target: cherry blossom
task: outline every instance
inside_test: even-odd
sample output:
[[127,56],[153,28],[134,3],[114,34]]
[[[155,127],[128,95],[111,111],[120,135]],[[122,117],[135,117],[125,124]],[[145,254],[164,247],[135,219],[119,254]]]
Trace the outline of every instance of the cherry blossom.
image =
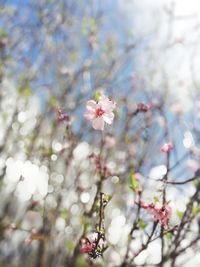
[[168,153],[172,150],[173,150],[174,146],[170,141],[169,143],[165,143],[160,149],[161,152]]
[[102,250],[106,242],[102,239],[103,238],[98,236],[100,235],[96,232],[89,234],[88,237],[82,237],[79,242],[80,246],[80,253],[82,254],[87,253],[91,254],[91,256],[96,253],[96,249],[97,250],[100,252],[101,248]]
[[110,125],[112,124],[114,117],[113,109],[114,110],[116,106],[116,103],[110,100],[107,96],[103,95],[101,95],[99,101],[97,102],[93,100],[89,100],[86,105],[86,111],[84,115],[87,120],[92,122],[92,125],[95,130],[99,130],[103,131],[105,123],[109,124]]
[[93,248],[93,243],[88,243],[90,244],[85,245],[80,249],[80,253],[82,254],[92,252]]
[[97,236],[93,234],[87,237],[82,237],[79,242],[80,248],[80,252],[81,254],[86,253],[92,252],[95,245],[95,241],[97,237]]
[[166,229],[168,228],[169,221],[171,217],[171,208],[170,206],[166,204],[167,205],[162,205],[158,203],[154,204],[154,203],[147,204],[141,201],[140,204],[141,208],[146,209],[149,213],[153,215],[154,220],[157,221]]

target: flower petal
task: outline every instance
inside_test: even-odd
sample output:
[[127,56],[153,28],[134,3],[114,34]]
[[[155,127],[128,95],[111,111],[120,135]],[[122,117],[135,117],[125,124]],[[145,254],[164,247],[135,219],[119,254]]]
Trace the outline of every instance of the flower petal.
[[106,112],[111,112],[115,109],[116,105],[116,103],[110,100],[109,99],[108,97],[104,96],[103,95],[100,99],[99,104]]
[[91,245],[86,245],[86,246],[81,248],[80,251],[81,254],[86,253],[88,253],[92,251],[93,249],[92,245],[90,244]]
[[94,129],[99,130],[103,130],[104,128],[104,121],[103,117],[98,117],[94,119],[92,125]]
[[89,111],[95,111],[97,107],[97,103],[93,100],[88,100],[90,101],[87,101],[86,105],[86,109]]
[[112,112],[108,113],[103,114],[103,118],[106,123],[108,124],[112,124],[114,117],[114,113]]
[[90,121],[94,119],[96,116],[95,117],[95,112],[91,111],[87,111],[84,115],[85,118]]

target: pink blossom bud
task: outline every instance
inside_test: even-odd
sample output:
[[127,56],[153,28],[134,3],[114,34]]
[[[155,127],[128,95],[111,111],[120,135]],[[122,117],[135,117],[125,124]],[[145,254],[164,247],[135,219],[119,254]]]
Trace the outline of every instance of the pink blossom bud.
[[169,153],[172,149],[173,151],[174,146],[170,141],[169,143],[165,143],[160,149],[160,151],[164,153]]
[[93,248],[92,244],[88,244],[90,245],[87,245],[81,248],[80,251],[81,254],[86,253],[88,253],[92,251],[93,249]]
[[59,122],[69,122],[70,118],[69,117],[65,112],[64,114],[61,108],[57,108],[56,112],[57,110],[57,118]]
[[147,112],[151,107],[149,104],[139,103],[137,105],[137,110],[141,112]]

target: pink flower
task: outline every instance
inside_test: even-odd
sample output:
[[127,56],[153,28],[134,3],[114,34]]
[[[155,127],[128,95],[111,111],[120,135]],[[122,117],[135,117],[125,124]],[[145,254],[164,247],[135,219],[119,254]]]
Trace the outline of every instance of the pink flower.
[[92,251],[93,249],[93,244],[89,244],[84,246],[80,249],[80,252],[81,254],[86,253],[88,253]]
[[138,103],[137,106],[137,110],[140,112],[146,112],[150,110],[151,109],[151,105],[150,104]]
[[169,143],[165,143],[160,149],[161,152],[168,153],[172,150],[173,150],[174,146],[170,141]]
[[98,238],[98,233],[95,232],[88,235],[88,237],[82,237],[79,242],[81,249],[80,247],[80,252],[81,254],[86,253],[95,253],[96,248],[103,249],[105,244],[105,242],[102,238]]
[[69,118],[70,119],[68,115],[67,114],[63,112],[61,108],[57,108],[56,112],[57,110],[57,118],[59,122],[69,122]]
[[88,237],[82,237],[79,242],[80,246],[81,246],[80,251],[81,254],[85,253],[89,253],[92,252],[95,246],[95,242],[97,239],[98,235],[95,233],[90,234]]
[[109,98],[103,95],[99,98],[101,99],[97,102],[93,100],[89,100],[86,105],[86,109],[87,109],[84,116],[85,116],[86,119],[92,122],[92,125],[94,129],[99,130],[104,130],[104,124],[106,123],[110,125],[112,124],[114,117],[113,109],[114,110],[116,106],[116,103],[110,100],[109,99]]
[[149,203],[151,204],[146,204],[142,202],[140,204],[141,208],[146,209],[149,213],[153,215],[154,220],[157,221],[166,229],[168,228],[169,221],[171,217],[171,207],[168,205],[164,205]]

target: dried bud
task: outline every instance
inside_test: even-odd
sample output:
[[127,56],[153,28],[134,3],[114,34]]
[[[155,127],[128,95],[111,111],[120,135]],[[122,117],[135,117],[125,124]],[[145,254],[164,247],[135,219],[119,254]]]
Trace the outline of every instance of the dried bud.
[[140,112],[146,112],[150,110],[151,106],[149,104],[139,103],[137,105],[137,110]]

